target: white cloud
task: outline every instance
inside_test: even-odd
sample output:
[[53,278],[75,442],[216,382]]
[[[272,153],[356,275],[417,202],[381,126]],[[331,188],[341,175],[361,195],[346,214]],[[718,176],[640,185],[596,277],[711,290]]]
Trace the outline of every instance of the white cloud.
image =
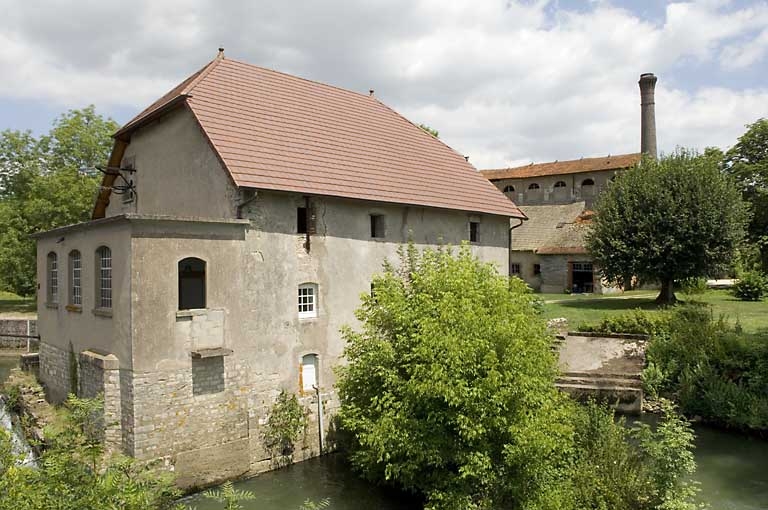
[[593,2],[578,11],[567,11],[548,1],[394,0],[347,0],[260,2],[198,0],[153,2],[149,0],[134,0],[129,7],[123,2],[94,1],[72,3],[58,0],[39,5],[0,0],[0,9],[7,15],[0,19],[0,68],[6,70],[0,84],[0,98],[30,98],[72,108],[94,102],[100,110],[126,106],[138,111],[213,57],[220,44],[235,58],[360,91],[376,88],[377,96],[416,122],[425,122],[440,130],[441,137],[480,168],[639,150],[639,73],[651,71],[659,76],[657,108],[660,147],[667,152],[677,146],[732,145],[745,124],[766,113],[768,88],[742,90],[715,82],[691,84],[690,67],[737,74],[764,65],[768,46],[768,4],[762,1],[742,8],[720,0],[668,4],[662,24],[641,17],[608,1]]

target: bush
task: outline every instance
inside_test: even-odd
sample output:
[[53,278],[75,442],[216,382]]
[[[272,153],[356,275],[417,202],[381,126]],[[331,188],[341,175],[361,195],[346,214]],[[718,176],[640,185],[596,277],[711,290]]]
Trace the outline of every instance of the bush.
[[743,273],[736,283],[733,288],[733,292],[736,297],[744,301],[760,301],[768,292],[768,278],[763,274],[757,271],[748,271]]
[[620,315],[612,317],[606,317],[596,324],[582,324],[578,326],[578,331],[587,332],[593,332],[609,334],[640,334],[653,335],[658,334],[668,329],[668,323],[670,319],[670,313],[666,311],[646,311],[637,309]]
[[694,436],[690,424],[667,403],[660,421],[655,430],[644,424],[627,427],[623,418],[616,421],[612,412],[605,408],[591,403],[575,411],[575,447],[576,457],[570,481],[574,499],[569,508],[584,509],[635,509],[639,510],[672,509],[684,510],[697,508],[691,501],[698,490],[688,481],[695,470],[695,463],[692,452]]
[[650,366],[646,371],[650,381],[654,381],[659,394],[675,399],[684,413],[691,416],[699,416],[708,422],[726,427],[761,433],[768,431],[768,334],[741,334],[728,327],[722,320],[713,320],[701,309],[686,307],[674,312],[669,323],[669,330],[654,337],[649,344],[646,354]]
[[263,433],[264,442],[267,449],[272,453],[274,461],[279,465],[291,464],[295,443],[306,426],[307,422],[306,417],[295,395],[290,395],[283,389],[273,405]]
[[707,279],[700,277],[692,277],[682,280],[680,283],[680,288],[682,293],[687,296],[698,295],[704,294],[708,290],[707,283]]
[[401,267],[386,266],[384,275],[374,278],[376,297],[364,296],[362,307],[356,312],[363,330],[344,329],[347,365],[339,369],[338,386],[342,403],[339,415],[343,426],[354,438],[350,456],[353,465],[370,480],[393,483],[426,496],[428,509],[559,508],[559,481],[567,469],[572,435],[567,397],[555,388],[556,362],[543,319],[535,312],[533,296],[523,281],[499,275],[493,265],[479,262],[466,246],[454,257],[450,250],[425,251],[420,255],[412,245],[401,253]]

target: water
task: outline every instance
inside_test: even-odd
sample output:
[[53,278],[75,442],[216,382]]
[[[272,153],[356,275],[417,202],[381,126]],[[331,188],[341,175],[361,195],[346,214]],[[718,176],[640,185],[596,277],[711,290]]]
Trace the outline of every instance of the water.
[[[286,469],[265,474],[252,479],[236,483],[236,488],[254,491],[258,500],[242,503],[246,510],[296,510],[307,497],[317,502],[326,497],[330,497],[332,510],[349,510],[363,508],[374,510],[414,510],[422,508],[417,501],[410,501],[393,491],[372,487],[356,477],[340,456],[328,456],[297,464]],[[700,483],[701,492],[698,499],[710,505],[711,510],[768,510],[768,441],[737,435],[706,427],[698,426],[696,430],[697,437],[695,454],[698,467],[696,478]],[[214,502],[203,499],[198,495],[186,502],[199,510],[212,510],[222,508]]]
[[[34,465],[35,461],[33,452],[27,443],[18,427],[14,426],[11,416],[7,410],[2,396],[0,396],[0,429],[11,432],[12,453],[20,456],[23,460],[21,461],[22,465]],[[0,356],[0,385],[8,378],[10,371],[18,366],[18,356],[8,357]]]
[[[256,500],[241,503],[246,510],[297,510],[307,498],[317,503],[326,498],[330,499],[330,510],[419,510],[424,507],[416,500],[398,492],[372,486],[355,476],[350,470],[348,465],[340,455],[329,455],[295,464],[285,469],[264,474],[235,484],[235,488],[253,491],[258,496]],[[221,510],[221,504],[197,495],[186,499],[184,503],[199,510]]]
[[[330,497],[332,510],[356,510],[363,507],[372,510],[416,510],[422,508],[417,502],[390,490],[373,487],[355,476],[340,456],[331,455],[297,464],[283,470],[265,474],[236,484],[237,488],[253,491],[257,496],[256,501],[242,502],[246,510],[296,510],[308,498],[317,502]],[[709,503],[712,510],[768,510],[768,441],[700,426],[696,428],[697,437],[695,454],[698,467],[696,478],[701,484],[700,501]],[[185,501],[199,510],[219,510],[221,506],[198,495]],[[6,379],[11,369],[18,366],[18,357],[0,357],[0,384]]]

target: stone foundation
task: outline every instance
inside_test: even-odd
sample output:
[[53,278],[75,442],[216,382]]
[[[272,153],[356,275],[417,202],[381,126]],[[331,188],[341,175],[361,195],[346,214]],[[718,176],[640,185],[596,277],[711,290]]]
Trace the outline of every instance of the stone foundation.
[[60,403],[66,400],[68,394],[71,390],[70,357],[70,352],[59,348],[48,343],[40,341],[39,350],[39,362],[40,364],[39,375],[40,380],[46,390],[46,395],[50,402],[55,403]]

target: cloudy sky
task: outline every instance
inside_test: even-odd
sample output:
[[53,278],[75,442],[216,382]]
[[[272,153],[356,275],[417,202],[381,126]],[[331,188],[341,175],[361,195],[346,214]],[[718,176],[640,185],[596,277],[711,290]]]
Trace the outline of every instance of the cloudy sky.
[[58,113],[90,104],[122,123],[215,56],[217,46],[224,46],[228,57],[358,91],[376,90],[376,96],[415,122],[422,122],[439,129],[441,138],[480,168],[639,151],[639,74],[652,71],[659,77],[656,99],[659,150],[670,152],[675,146],[728,148],[744,130],[744,125],[768,114],[768,1],[707,0],[677,3],[660,1],[486,0],[232,0],[34,1],[0,0],[0,129],[27,129],[44,133]]

